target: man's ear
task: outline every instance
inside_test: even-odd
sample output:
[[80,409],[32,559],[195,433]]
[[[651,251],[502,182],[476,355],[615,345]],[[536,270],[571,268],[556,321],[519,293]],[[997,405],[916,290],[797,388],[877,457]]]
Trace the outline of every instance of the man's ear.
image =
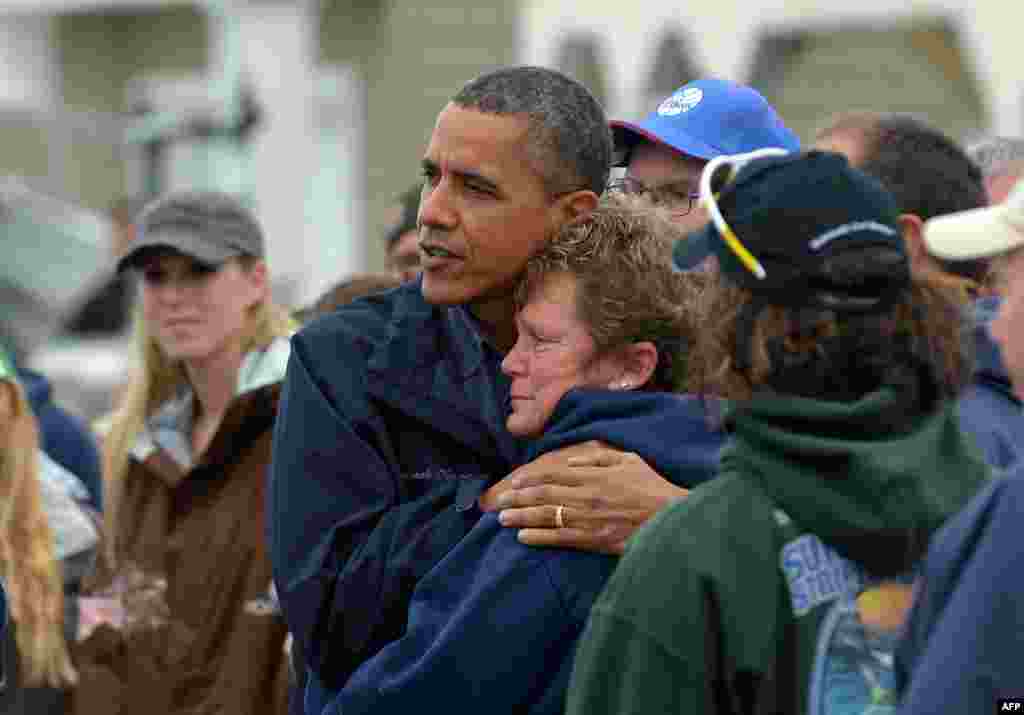
[[613,386],[617,389],[638,389],[644,386],[652,377],[657,366],[658,358],[658,351],[655,345],[649,341],[631,343],[623,347],[618,357],[622,368],[622,376]]
[[599,197],[591,190],[578,190],[560,197],[557,203],[560,214],[559,218],[561,222],[566,223],[577,219],[593,211],[599,203]]
[[906,250],[910,261],[912,271],[918,273],[934,268],[934,259],[929,255],[923,237],[923,220],[915,214],[901,214],[899,218]]

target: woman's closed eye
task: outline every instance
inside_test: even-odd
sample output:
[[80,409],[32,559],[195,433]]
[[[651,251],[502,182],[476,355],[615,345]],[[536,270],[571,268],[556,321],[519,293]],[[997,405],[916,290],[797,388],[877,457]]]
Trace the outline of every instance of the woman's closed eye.
[[532,333],[530,336],[530,340],[532,347],[536,350],[543,350],[562,343],[563,341],[562,337],[542,335],[543,334]]

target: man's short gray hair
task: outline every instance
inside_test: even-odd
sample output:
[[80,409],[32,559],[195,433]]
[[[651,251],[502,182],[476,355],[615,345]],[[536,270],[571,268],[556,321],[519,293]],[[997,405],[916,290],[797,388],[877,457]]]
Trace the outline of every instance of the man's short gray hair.
[[583,85],[563,74],[547,68],[528,66],[501,68],[468,82],[452,99],[455,105],[497,115],[524,115],[528,120],[529,126],[526,149],[529,159],[544,181],[546,190],[553,195],[587,188],[600,195],[607,185],[612,157],[613,143],[607,118],[601,105]]
[[1016,172],[1024,169],[1024,139],[1015,137],[995,136],[983,139],[974,143],[968,147],[968,153],[972,160],[978,165],[986,179]]

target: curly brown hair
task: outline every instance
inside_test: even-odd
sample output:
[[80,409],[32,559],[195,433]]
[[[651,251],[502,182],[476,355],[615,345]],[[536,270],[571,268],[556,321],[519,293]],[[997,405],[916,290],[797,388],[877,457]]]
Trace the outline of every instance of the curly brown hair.
[[874,315],[838,315],[828,311],[798,311],[773,305],[766,307],[753,324],[747,369],[737,366],[737,340],[743,309],[754,299],[750,291],[736,286],[712,267],[703,290],[692,294],[693,321],[700,326],[699,336],[688,355],[687,383],[692,391],[736,401],[747,400],[761,388],[775,388],[782,370],[790,367],[790,377],[798,375],[783,392],[836,400],[853,399],[871,390],[897,370],[915,366],[926,370],[939,397],[954,398],[969,381],[972,362],[962,291],[931,274],[916,275],[904,299],[885,313]]
[[685,306],[692,302],[699,278],[675,271],[671,262],[672,243],[680,234],[665,215],[641,200],[620,194],[607,194],[594,210],[579,220],[565,225],[546,246],[531,258],[517,287],[515,298],[520,309],[549,276],[568,273],[576,279],[576,311],[595,343],[598,356],[630,343],[650,341],[658,348],[658,362],[653,376],[643,388],[650,391],[677,391],[683,388],[686,350],[694,335]]

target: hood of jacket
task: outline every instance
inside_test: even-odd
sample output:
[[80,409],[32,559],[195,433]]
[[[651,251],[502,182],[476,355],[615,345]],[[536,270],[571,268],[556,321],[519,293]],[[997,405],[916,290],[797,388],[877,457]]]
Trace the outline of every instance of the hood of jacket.
[[833,402],[779,395],[758,396],[746,403],[733,406],[726,417],[735,437],[722,452],[722,470],[750,476],[800,529],[812,532],[846,557],[882,578],[905,572],[923,556],[932,533],[989,478],[989,470],[962,434],[954,401],[922,404],[897,386],[885,385],[853,402]]
[[589,440],[600,440],[616,448],[637,453],[660,474],[675,484],[689,488],[708,480],[717,473],[719,452],[725,436],[724,431],[714,426],[714,402],[709,403],[692,395],[587,389],[572,389],[563,396],[546,425],[544,434],[530,445],[530,460],[543,453]]

